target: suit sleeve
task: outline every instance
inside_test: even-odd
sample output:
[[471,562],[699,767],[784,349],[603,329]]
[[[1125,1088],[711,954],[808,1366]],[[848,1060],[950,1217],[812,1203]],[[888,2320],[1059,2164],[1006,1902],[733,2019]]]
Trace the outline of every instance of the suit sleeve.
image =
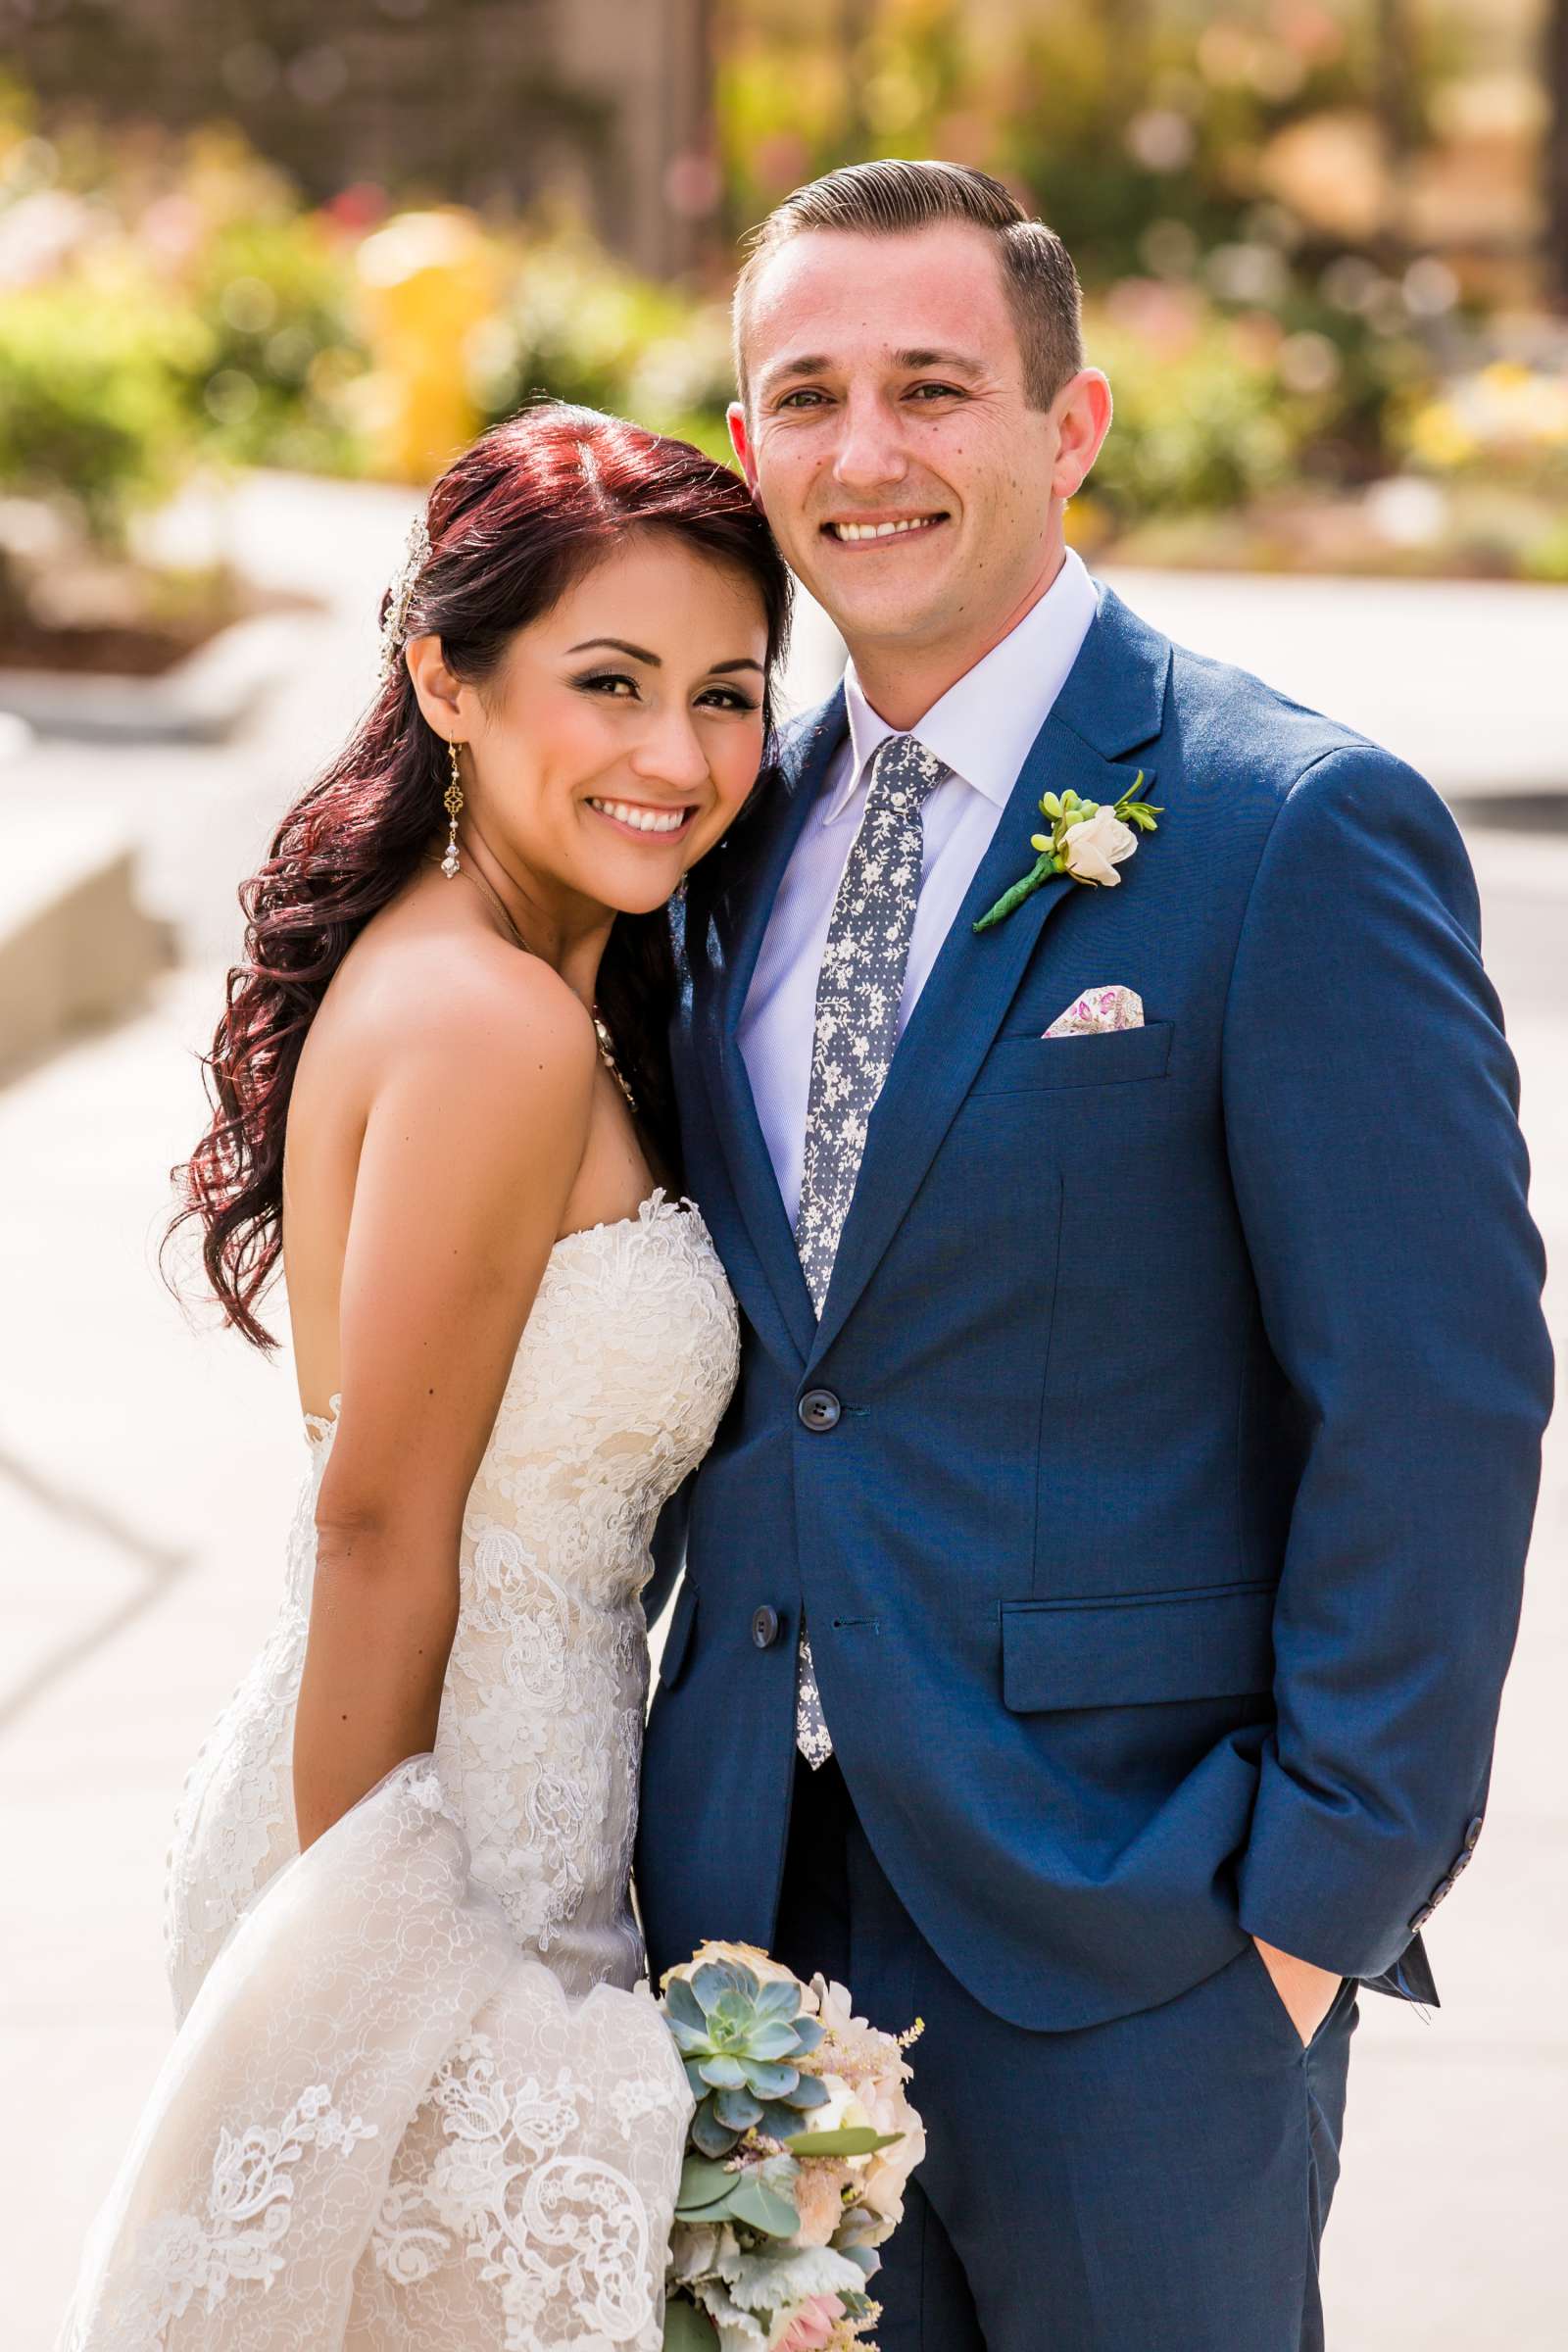
[[1529,1213],[1516,1069],[1480,954],[1477,891],[1458,832],[1442,801],[1413,771],[1370,745],[1348,745],[1312,765],[1284,802],[1260,861],[1240,937],[1225,1017],[1222,1083],[1228,1151],[1268,1343],[1305,1421],[1307,1453],[1292,1512],[1274,1625],[1276,1712],[1239,1879],[1241,1924],[1250,1934],[1344,1976],[1374,1977],[1395,1963],[1476,1841],[1488,1783],[1501,1689],[1514,1642],[1553,1367],[1540,1301],[1544,1254]]

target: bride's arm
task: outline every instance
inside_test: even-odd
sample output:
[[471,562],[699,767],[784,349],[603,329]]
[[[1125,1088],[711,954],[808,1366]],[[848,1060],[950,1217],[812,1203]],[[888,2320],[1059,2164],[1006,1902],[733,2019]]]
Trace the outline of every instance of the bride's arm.
[[318,1562],[294,1740],[293,1781],[300,1847],[305,1849],[402,1759],[433,1746],[445,1671],[458,1621],[461,1516],[585,1149],[597,1053],[589,1016],[554,971],[509,953],[492,972],[466,958],[396,1012],[364,1139],[346,1250],[340,1307],[340,1418],[317,1501]]

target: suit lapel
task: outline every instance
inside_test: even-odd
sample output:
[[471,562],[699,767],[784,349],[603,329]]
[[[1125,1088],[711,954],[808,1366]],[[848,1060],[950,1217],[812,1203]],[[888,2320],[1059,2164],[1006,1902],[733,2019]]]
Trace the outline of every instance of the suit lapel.
[[[705,990],[699,983],[700,1059],[712,1102],[736,1199],[761,1274],[791,1344],[804,1362],[811,1348],[816,1320],[760,1124],[737,1033],[772,906],[790,858],[847,726],[842,686],[808,726],[792,774],[780,793],[782,807],[758,818],[771,828],[756,866],[743,885],[743,903],[728,909],[721,931],[718,973]],[[769,1301],[757,1300],[764,1315]]]
[[[994,929],[977,937],[972,926],[1033,860],[1028,837],[1040,827],[1037,805],[1044,791],[1074,789],[1083,798],[1110,804],[1133,788],[1139,765],[1152,786],[1153,760],[1117,763],[1117,757],[1158,735],[1171,648],[1102,586],[1100,610],[1061,693],[1030,751],[985,857],[912,1012],[869,1123],[865,1152],[810,1354],[817,1357],[831,1345],[896,1233],[1003,1020],[1043,931],[1067,897],[1087,887],[1057,875]],[[1125,868],[1121,887],[1138,887],[1134,870]]]

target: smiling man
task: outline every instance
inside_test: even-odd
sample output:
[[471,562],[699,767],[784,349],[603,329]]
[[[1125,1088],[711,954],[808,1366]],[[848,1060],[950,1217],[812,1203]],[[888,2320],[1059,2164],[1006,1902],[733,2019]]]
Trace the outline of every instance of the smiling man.
[[842,628],[851,667],[690,905],[676,1067],[689,1172],[748,1322],[741,1390],[715,1447],[661,1532],[659,1600],[687,1558],[647,1744],[638,1886],[657,1970],[720,1933],[843,1979],[878,2022],[925,2018],[914,2083],[929,2146],[877,2287],[885,2352],[1304,2352],[1321,2343],[1318,2242],[1335,2182],[1357,1984],[1432,1999],[1420,1930],[1478,1839],[1551,1391],[1514,1067],[1479,955],[1477,897],[1456,829],[1422,779],[1365,739],[1154,633],[1065,549],[1062,517],[1110,426],[1108,383],[1083,361],[1076,274],[1060,241],[983,175],[942,164],[879,163],[842,171],[791,197],[760,230],[737,292],[735,448],[790,564]]

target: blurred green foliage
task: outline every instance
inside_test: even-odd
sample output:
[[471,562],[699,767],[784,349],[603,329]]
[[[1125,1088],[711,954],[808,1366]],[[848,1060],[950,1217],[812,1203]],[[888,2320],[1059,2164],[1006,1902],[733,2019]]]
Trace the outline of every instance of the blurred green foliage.
[[63,282],[15,291],[0,308],[0,482],[24,495],[69,499],[77,508],[90,535],[104,545],[121,545],[130,514],[172,493],[189,465],[191,435],[188,388],[207,359],[209,343],[201,322],[191,311],[147,299],[147,290]]
[[288,217],[225,221],[192,258],[187,299],[207,333],[207,364],[186,378],[194,423],[215,450],[229,461],[326,472],[356,471],[364,452],[337,396],[367,366],[352,315],[352,258],[314,214]]
[[656,429],[680,435],[723,458],[730,454],[723,413],[732,392],[727,306],[640,278],[617,264],[581,231],[570,226],[525,238],[512,259],[509,294],[479,338],[469,366],[486,422],[496,421],[538,393],[635,417]]
[[[733,237],[795,184],[857,155],[943,153],[1000,173],[1063,233],[1086,280],[1088,356],[1112,377],[1116,423],[1076,515],[1090,543],[1158,520],[1207,516],[1215,533],[1254,502],[1362,496],[1391,475],[1430,487],[1395,512],[1412,564],[1423,512],[1431,550],[1479,548],[1482,565],[1561,576],[1568,445],[1560,336],[1504,343],[1479,296],[1443,258],[1384,235],[1370,11],[1334,11],[1307,0],[1263,10],[1113,0],[1090,15],[1056,0],[1011,12],[966,10],[956,0],[742,0],[722,8],[716,105],[723,191],[707,286],[667,286],[637,276],[568,220],[469,219],[493,265],[494,306],[449,352],[481,423],[541,392],[626,414],[728,456],[723,414],[731,389],[726,293]],[[392,360],[366,313],[360,256],[390,199],[361,187],[316,212],[228,126],[174,139],[145,123],[111,133],[78,115],[45,133],[24,90],[0,81],[0,483],[74,504],[102,543],[122,541],[127,516],[204,462],[358,473],[382,466]],[[1412,139],[1420,138],[1434,89],[1460,70],[1451,27],[1427,11],[1401,84]]]

